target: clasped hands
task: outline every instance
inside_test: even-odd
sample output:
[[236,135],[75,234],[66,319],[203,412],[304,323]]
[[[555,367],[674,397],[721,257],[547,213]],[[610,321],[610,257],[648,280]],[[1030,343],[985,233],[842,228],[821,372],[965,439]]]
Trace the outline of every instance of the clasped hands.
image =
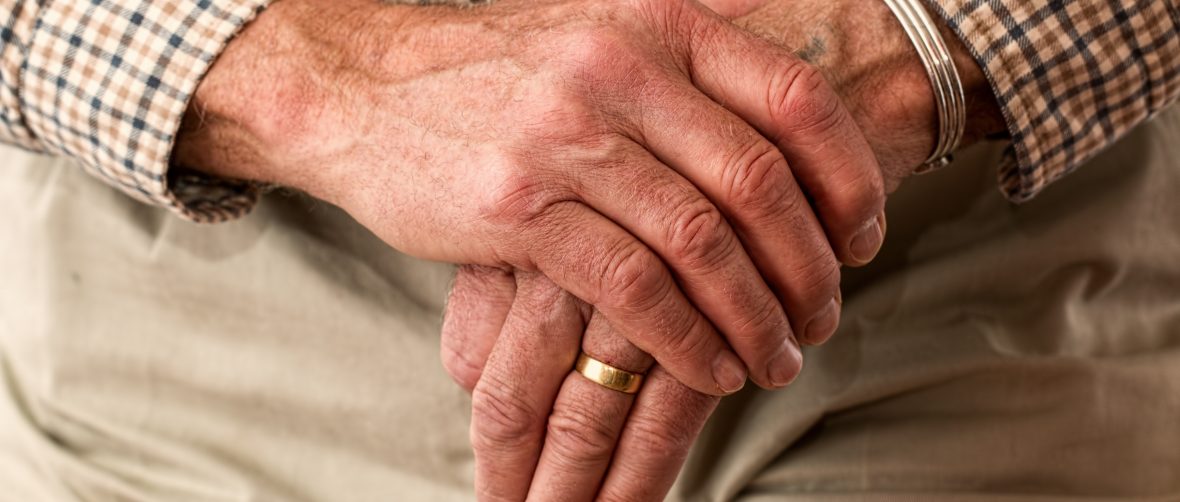
[[[762,85],[771,90],[761,107],[729,106],[729,112],[752,125],[743,127],[727,114],[696,113],[695,120],[664,120],[661,126],[686,141],[661,144],[654,156],[698,188],[713,207],[689,217],[667,220],[646,213],[680,214],[682,199],[661,199],[667,205],[639,204],[632,210],[669,225],[670,234],[639,237],[670,267],[676,285],[698,310],[662,321],[684,323],[674,333],[691,333],[691,324],[704,317],[740,356],[750,378],[767,389],[788,385],[803,365],[800,345],[823,344],[837,329],[842,301],[839,289],[839,264],[861,266],[875,257],[885,235],[883,175],[868,142],[837,94],[811,64],[765,46],[756,48],[780,59],[779,76],[762,74],[742,83]],[[476,489],[479,500],[661,500],[672,485],[693,443],[722,396],[737,390],[716,361],[711,344],[677,337],[653,341],[626,325],[633,320],[613,316],[566,291],[541,272],[466,265],[457,271],[442,332],[442,360],[449,374],[473,396],[471,439],[476,456]],[[637,396],[607,388],[570,370],[579,353],[646,378]],[[713,1],[710,6],[729,15],[754,8],[755,2]],[[680,380],[675,372],[686,361],[699,375]],[[707,382],[710,368],[718,386],[692,388],[692,382]],[[733,127],[743,128],[741,140],[732,143]],[[634,307],[642,310],[652,297],[644,295]],[[699,127],[710,120],[724,128]]]
[[[269,7],[230,44],[198,88],[176,144],[174,162],[209,173],[294,187],[340,206],[393,247],[420,258],[461,263],[444,324],[442,359],[449,373],[473,394],[472,444],[475,450],[477,493],[482,500],[658,500],[666,493],[718,397],[738,391],[748,379],[767,389],[786,387],[802,369],[801,345],[822,343],[835,332],[841,312],[840,265],[861,266],[875,257],[885,235],[884,197],[931,151],[935,133],[930,87],[906,42],[882,6],[855,0],[696,0],[504,0],[472,9],[384,5],[372,0],[284,0]],[[638,395],[619,393],[570,372],[582,351],[615,367],[647,375]],[[888,35],[881,44],[859,46],[804,31],[822,20],[869,19],[865,34]],[[828,46],[843,49],[840,55],[824,55]],[[792,52],[807,47],[809,62]],[[722,16],[748,15],[734,24]],[[875,102],[885,90],[893,99]]]

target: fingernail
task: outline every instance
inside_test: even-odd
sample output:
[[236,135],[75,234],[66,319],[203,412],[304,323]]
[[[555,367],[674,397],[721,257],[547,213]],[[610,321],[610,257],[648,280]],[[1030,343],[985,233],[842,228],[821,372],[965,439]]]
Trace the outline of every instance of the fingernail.
[[768,375],[771,383],[776,387],[782,387],[791,383],[799,373],[802,367],[802,354],[796,342],[792,338],[788,338],[784,343],[782,348],[778,354],[772,358],[769,364]]
[[885,216],[883,211],[873,219],[865,223],[861,230],[854,236],[850,243],[850,251],[854,259],[858,261],[861,265],[866,264],[871,261],[878,253],[883,243],[885,227]]
[[808,324],[804,333],[804,338],[807,344],[818,345],[827,341],[839,326],[840,302],[834,297]]
[[747,377],[747,373],[744,364],[733,354],[729,352],[722,352],[716,359],[713,365],[713,375],[716,382],[721,391],[727,394],[731,394],[741,389],[744,385]]

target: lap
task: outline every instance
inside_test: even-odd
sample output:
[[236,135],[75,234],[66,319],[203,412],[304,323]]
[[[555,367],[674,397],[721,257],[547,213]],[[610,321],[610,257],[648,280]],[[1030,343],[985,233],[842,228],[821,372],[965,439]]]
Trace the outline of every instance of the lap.
[[806,350],[804,375],[783,393],[752,390],[723,404],[677,488],[680,499],[805,500],[1064,500],[1068,499],[1159,500],[1180,496],[1180,310],[1175,299],[1180,273],[1180,145],[1180,109],[1171,110],[1030,203],[1015,208],[1001,199],[991,178],[999,151],[980,149],[943,173],[915,180],[892,198],[890,235],[880,260],[865,270],[849,271],[843,328],[828,346]]
[[125,198],[83,174],[70,163],[5,151],[0,178],[0,202],[7,216],[0,221],[0,277],[0,353],[6,383],[4,442],[17,446],[0,453],[22,456],[11,463],[30,465],[42,481],[33,484],[21,473],[0,470],[0,487],[14,483],[53,487],[84,500],[314,500],[469,499],[471,458],[466,442],[469,401],[444,373],[438,361],[438,329],[451,267],[420,262],[393,252],[335,208],[295,195],[274,194],[248,219],[217,226],[195,226]]
[[[6,399],[0,403],[0,465],[26,465],[28,473],[0,468],[0,486],[26,486],[30,494],[68,493],[87,500],[312,500],[467,499],[471,490],[467,398],[445,377],[437,358],[439,318],[451,269],[394,253],[336,209],[297,195],[272,194],[250,218],[222,226],[195,226],[135,203],[83,176],[71,164],[5,151],[0,177],[1,236],[0,356]],[[702,436],[671,498],[681,500],[919,500],[992,500],[1002,494],[1035,500],[1084,495],[1122,499],[1180,494],[1180,381],[1180,312],[1171,298],[1180,279],[1180,228],[1178,114],[1174,109],[1028,205],[1012,207],[994,189],[995,150],[979,149],[944,172],[912,181],[891,200],[889,237],[881,258],[867,269],[847,272],[843,328],[828,346],[807,350],[805,372],[789,390],[772,393],[750,389],[724,402]]]

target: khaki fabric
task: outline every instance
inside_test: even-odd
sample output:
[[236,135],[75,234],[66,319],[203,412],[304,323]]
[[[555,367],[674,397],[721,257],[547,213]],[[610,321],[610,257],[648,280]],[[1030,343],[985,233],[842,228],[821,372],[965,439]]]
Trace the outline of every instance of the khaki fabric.
[[0,346],[7,399],[0,406],[0,457],[27,472],[0,470],[0,487],[17,486],[31,495],[15,496],[0,488],[0,500],[187,501],[269,501],[468,500],[471,481],[466,429],[469,401],[442,371],[437,354],[441,307],[452,272],[449,267],[412,260],[395,253],[332,207],[300,197],[275,195],[250,218],[215,226],[197,226],[118,194],[64,161],[24,157],[6,150],[0,192],[4,215],[0,253]]
[[722,500],[740,494],[743,501],[886,501],[1097,500],[1180,501],[1180,109],[1176,106],[1025,206],[1012,206],[994,195],[991,169],[1000,152],[980,148],[939,174],[913,179],[891,200],[886,250],[877,264],[846,274],[846,311],[840,333],[825,347],[805,351],[804,373],[786,393],[749,392],[726,402],[708,427],[677,492],[684,499]]
[[[467,444],[468,398],[444,375],[437,358],[437,333],[451,267],[417,261],[394,252],[331,206],[298,195],[270,194],[249,218],[219,226],[196,226],[122,196],[69,163],[5,149],[0,158],[0,472],[0,501],[310,501],[471,500],[471,457]],[[807,350],[804,373],[790,389],[772,393],[750,389],[725,400],[709,424],[670,498],[676,500],[802,501],[807,500],[1180,500],[1180,110],[1173,109],[1136,131],[1092,163],[1022,207],[1008,204],[994,186],[995,146],[976,148],[942,172],[912,180],[890,200],[887,248],[871,267],[847,272],[843,327],[830,344]]]

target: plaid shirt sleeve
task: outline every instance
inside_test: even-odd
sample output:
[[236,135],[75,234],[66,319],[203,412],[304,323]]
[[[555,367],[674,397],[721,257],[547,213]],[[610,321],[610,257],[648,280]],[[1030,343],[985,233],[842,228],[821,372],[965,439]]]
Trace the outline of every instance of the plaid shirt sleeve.
[[1013,201],[1027,201],[1055,180],[1064,176],[1145,120],[1180,98],[1180,0],[925,0],[969,48],[991,82],[1008,124],[1012,145],[1000,170],[1001,189]]
[[0,140],[31,150],[74,158],[87,170],[138,199],[169,208],[191,220],[205,222],[224,220],[246,213],[258,197],[251,184],[168,172],[168,164],[175,134],[197,83],[227,41],[271,0],[0,0]]

